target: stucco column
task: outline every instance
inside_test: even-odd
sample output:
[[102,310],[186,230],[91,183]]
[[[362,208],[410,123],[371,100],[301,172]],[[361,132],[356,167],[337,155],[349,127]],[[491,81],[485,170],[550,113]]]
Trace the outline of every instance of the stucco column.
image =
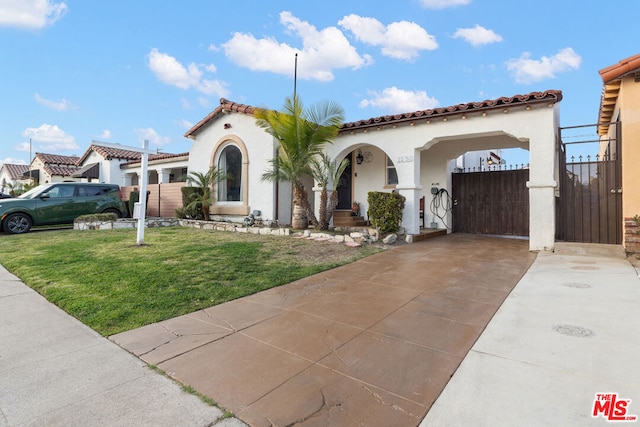
[[419,234],[420,230],[419,203],[421,187],[420,182],[420,153],[415,151],[413,155],[403,156],[398,156],[395,161],[396,170],[398,174],[399,182],[396,188],[401,195],[405,197],[405,207],[403,213],[402,225],[405,229],[407,234]]
[[131,186],[132,184],[132,180],[133,174],[129,173],[124,173],[123,175],[122,173],[122,178],[123,186]]
[[556,221],[555,212],[555,196],[557,185],[556,175],[557,169],[557,157],[555,135],[551,132],[543,138],[530,141],[530,163],[529,180],[527,184],[529,191],[529,207],[530,211],[529,224],[529,249],[535,251],[546,250],[550,251],[554,249]]
[[158,183],[161,184],[169,183],[170,181],[170,177],[171,169],[161,169],[157,171],[158,177]]

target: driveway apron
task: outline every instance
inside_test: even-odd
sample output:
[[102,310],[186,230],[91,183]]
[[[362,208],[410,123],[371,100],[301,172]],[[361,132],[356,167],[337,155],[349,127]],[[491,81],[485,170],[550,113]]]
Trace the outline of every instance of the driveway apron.
[[533,262],[536,255],[528,251],[526,240],[455,234],[388,250],[353,263],[247,297],[176,318],[112,336],[113,341],[150,364],[156,365],[178,381],[211,398],[251,426],[320,425],[417,426],[506,297]]

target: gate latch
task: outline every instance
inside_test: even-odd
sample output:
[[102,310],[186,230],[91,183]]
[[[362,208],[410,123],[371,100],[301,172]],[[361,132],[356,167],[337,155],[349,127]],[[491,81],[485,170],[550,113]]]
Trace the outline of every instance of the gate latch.
[[622,194],[622,188],[618,188],[620,189],[615,190],[617,189],[610,189],[610,193],[615,194],[615,193]]

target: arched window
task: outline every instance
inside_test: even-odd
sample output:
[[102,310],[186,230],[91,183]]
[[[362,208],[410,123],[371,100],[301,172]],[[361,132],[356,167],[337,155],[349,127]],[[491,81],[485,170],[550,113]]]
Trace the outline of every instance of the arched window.
[[242,154],[239,148],[234,145],[227,145],[222,151],[218,159],[217,169],[222,173],[227,175],[225,179],[221,180],[218,184],[217,196],[216,200],[221,202],[230,201],[242,201],[243,193],[242,188]]

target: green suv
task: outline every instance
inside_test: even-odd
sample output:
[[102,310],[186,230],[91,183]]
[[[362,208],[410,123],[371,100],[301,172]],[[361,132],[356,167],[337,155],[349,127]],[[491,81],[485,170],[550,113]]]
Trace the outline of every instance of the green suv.
[[76,217],[86,214],[103,213],[114,213],[118,217],[122,217],[126,212],[126,207],[121,198],[119,185],[109,184],[74,182],[61,182],[41,185],[23,194],[17,198],[5,199],[0,200],[0,222],[4,231],[13,234],[26,233],[34,226],[72,223]]

